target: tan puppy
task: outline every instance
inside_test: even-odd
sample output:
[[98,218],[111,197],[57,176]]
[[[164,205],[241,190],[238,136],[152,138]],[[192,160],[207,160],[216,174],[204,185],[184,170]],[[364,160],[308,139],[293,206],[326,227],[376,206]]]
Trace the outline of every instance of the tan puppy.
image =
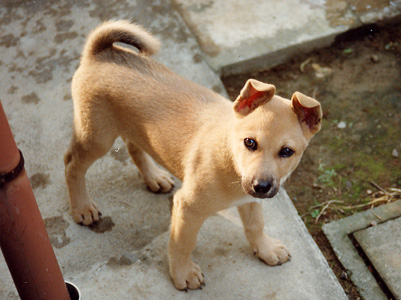
[[[99,220],[99,210],[88,196],[85,186],[85,173],[92,163],[107,153],[118,136],[122,137],[134,162],[140,171],[147,186],[154,192],[170,192],[174,183],[172,177],[154,163],[153,159],[183,181],[182,188],[175,193],[172,214],[169,254],[170,273],[177,289],[197,289],[203,284],[204,278],[199,266],[192,262],[191,255],[195,247],[198,231],[207,217],[232,205],[237,205],[244,226],[246,237],[255,253],[267,264],[274,265],[286,262],[291,257],[283,243],[265,235],[261,204],[255,198],[270,198],[276,195],[280,187],[298,164],[309,141],[319,130],[322,115],[320,103],[296,91],[291,101],[275,95],[275,86],[249,79],[234,103],[211,91],[179,76],[146,56],[156,53],[159,47],[159,42],[139,26],[123,21],[104,23],[91,33],[83,51],[80,66],[73,77],[72,94],[74,105],[74,129],[71,145],[65,156],[65,170],[73,218],[78,223],[89,225]],[[137,47],[140,53],[112,44],[116,41]]]

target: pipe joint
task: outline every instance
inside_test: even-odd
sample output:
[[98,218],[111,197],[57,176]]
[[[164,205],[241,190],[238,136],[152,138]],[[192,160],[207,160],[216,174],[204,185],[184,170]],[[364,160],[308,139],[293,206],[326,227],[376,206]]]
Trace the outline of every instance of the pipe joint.
[[20,159],[18,164],[14,169],[7,173],[0,173],[0,189],[2,188],[8,183],[12,181],[17,178],[24,169],[24,158],[22,153],[19,149],[20,157]]

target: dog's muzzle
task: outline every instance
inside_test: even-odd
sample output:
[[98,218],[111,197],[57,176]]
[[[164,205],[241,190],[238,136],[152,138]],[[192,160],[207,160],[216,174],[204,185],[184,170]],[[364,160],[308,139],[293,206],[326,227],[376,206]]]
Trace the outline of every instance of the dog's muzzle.
[[277,193],[278,189],[271,180],[258,180],[256,179],[248,183],[248,185],[243,185],[244,190],[249,194],[254,197],[259,198],[270,198],[274,197]]

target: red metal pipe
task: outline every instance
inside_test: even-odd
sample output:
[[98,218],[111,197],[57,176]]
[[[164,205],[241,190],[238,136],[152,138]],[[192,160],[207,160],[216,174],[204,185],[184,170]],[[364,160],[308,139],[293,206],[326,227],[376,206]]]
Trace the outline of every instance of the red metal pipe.
[[34,196],[29,180],[21,162],[22,157],[16,145],[0,100],[0,245],[21,300],[71,300],[52,247]]

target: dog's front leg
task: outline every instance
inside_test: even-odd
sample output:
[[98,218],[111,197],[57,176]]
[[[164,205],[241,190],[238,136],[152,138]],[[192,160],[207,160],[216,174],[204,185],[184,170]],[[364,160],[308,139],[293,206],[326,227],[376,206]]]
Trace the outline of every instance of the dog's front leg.
[[192,194],[191,200],[183,188],[175,193],[172,214],[172,218],[170,231],[169,254],[169,259],[170,273],[174,282],[175,287],[180,290],[193,289],[199,289],[204,282],[204,278],[199,266],[192,261],[191,254],[195,248],[197,235],[201,226],[207,216],[203,212],[202,206]]
[[268,236],[264,232],[264,224],[262,208],[262,204],[254,202],[238,206],[238,208],[243,224],[246,237],[250,244],[255,254],[268,265],[278,265],[290,260],[291,257],[287,248],[280,241]]

